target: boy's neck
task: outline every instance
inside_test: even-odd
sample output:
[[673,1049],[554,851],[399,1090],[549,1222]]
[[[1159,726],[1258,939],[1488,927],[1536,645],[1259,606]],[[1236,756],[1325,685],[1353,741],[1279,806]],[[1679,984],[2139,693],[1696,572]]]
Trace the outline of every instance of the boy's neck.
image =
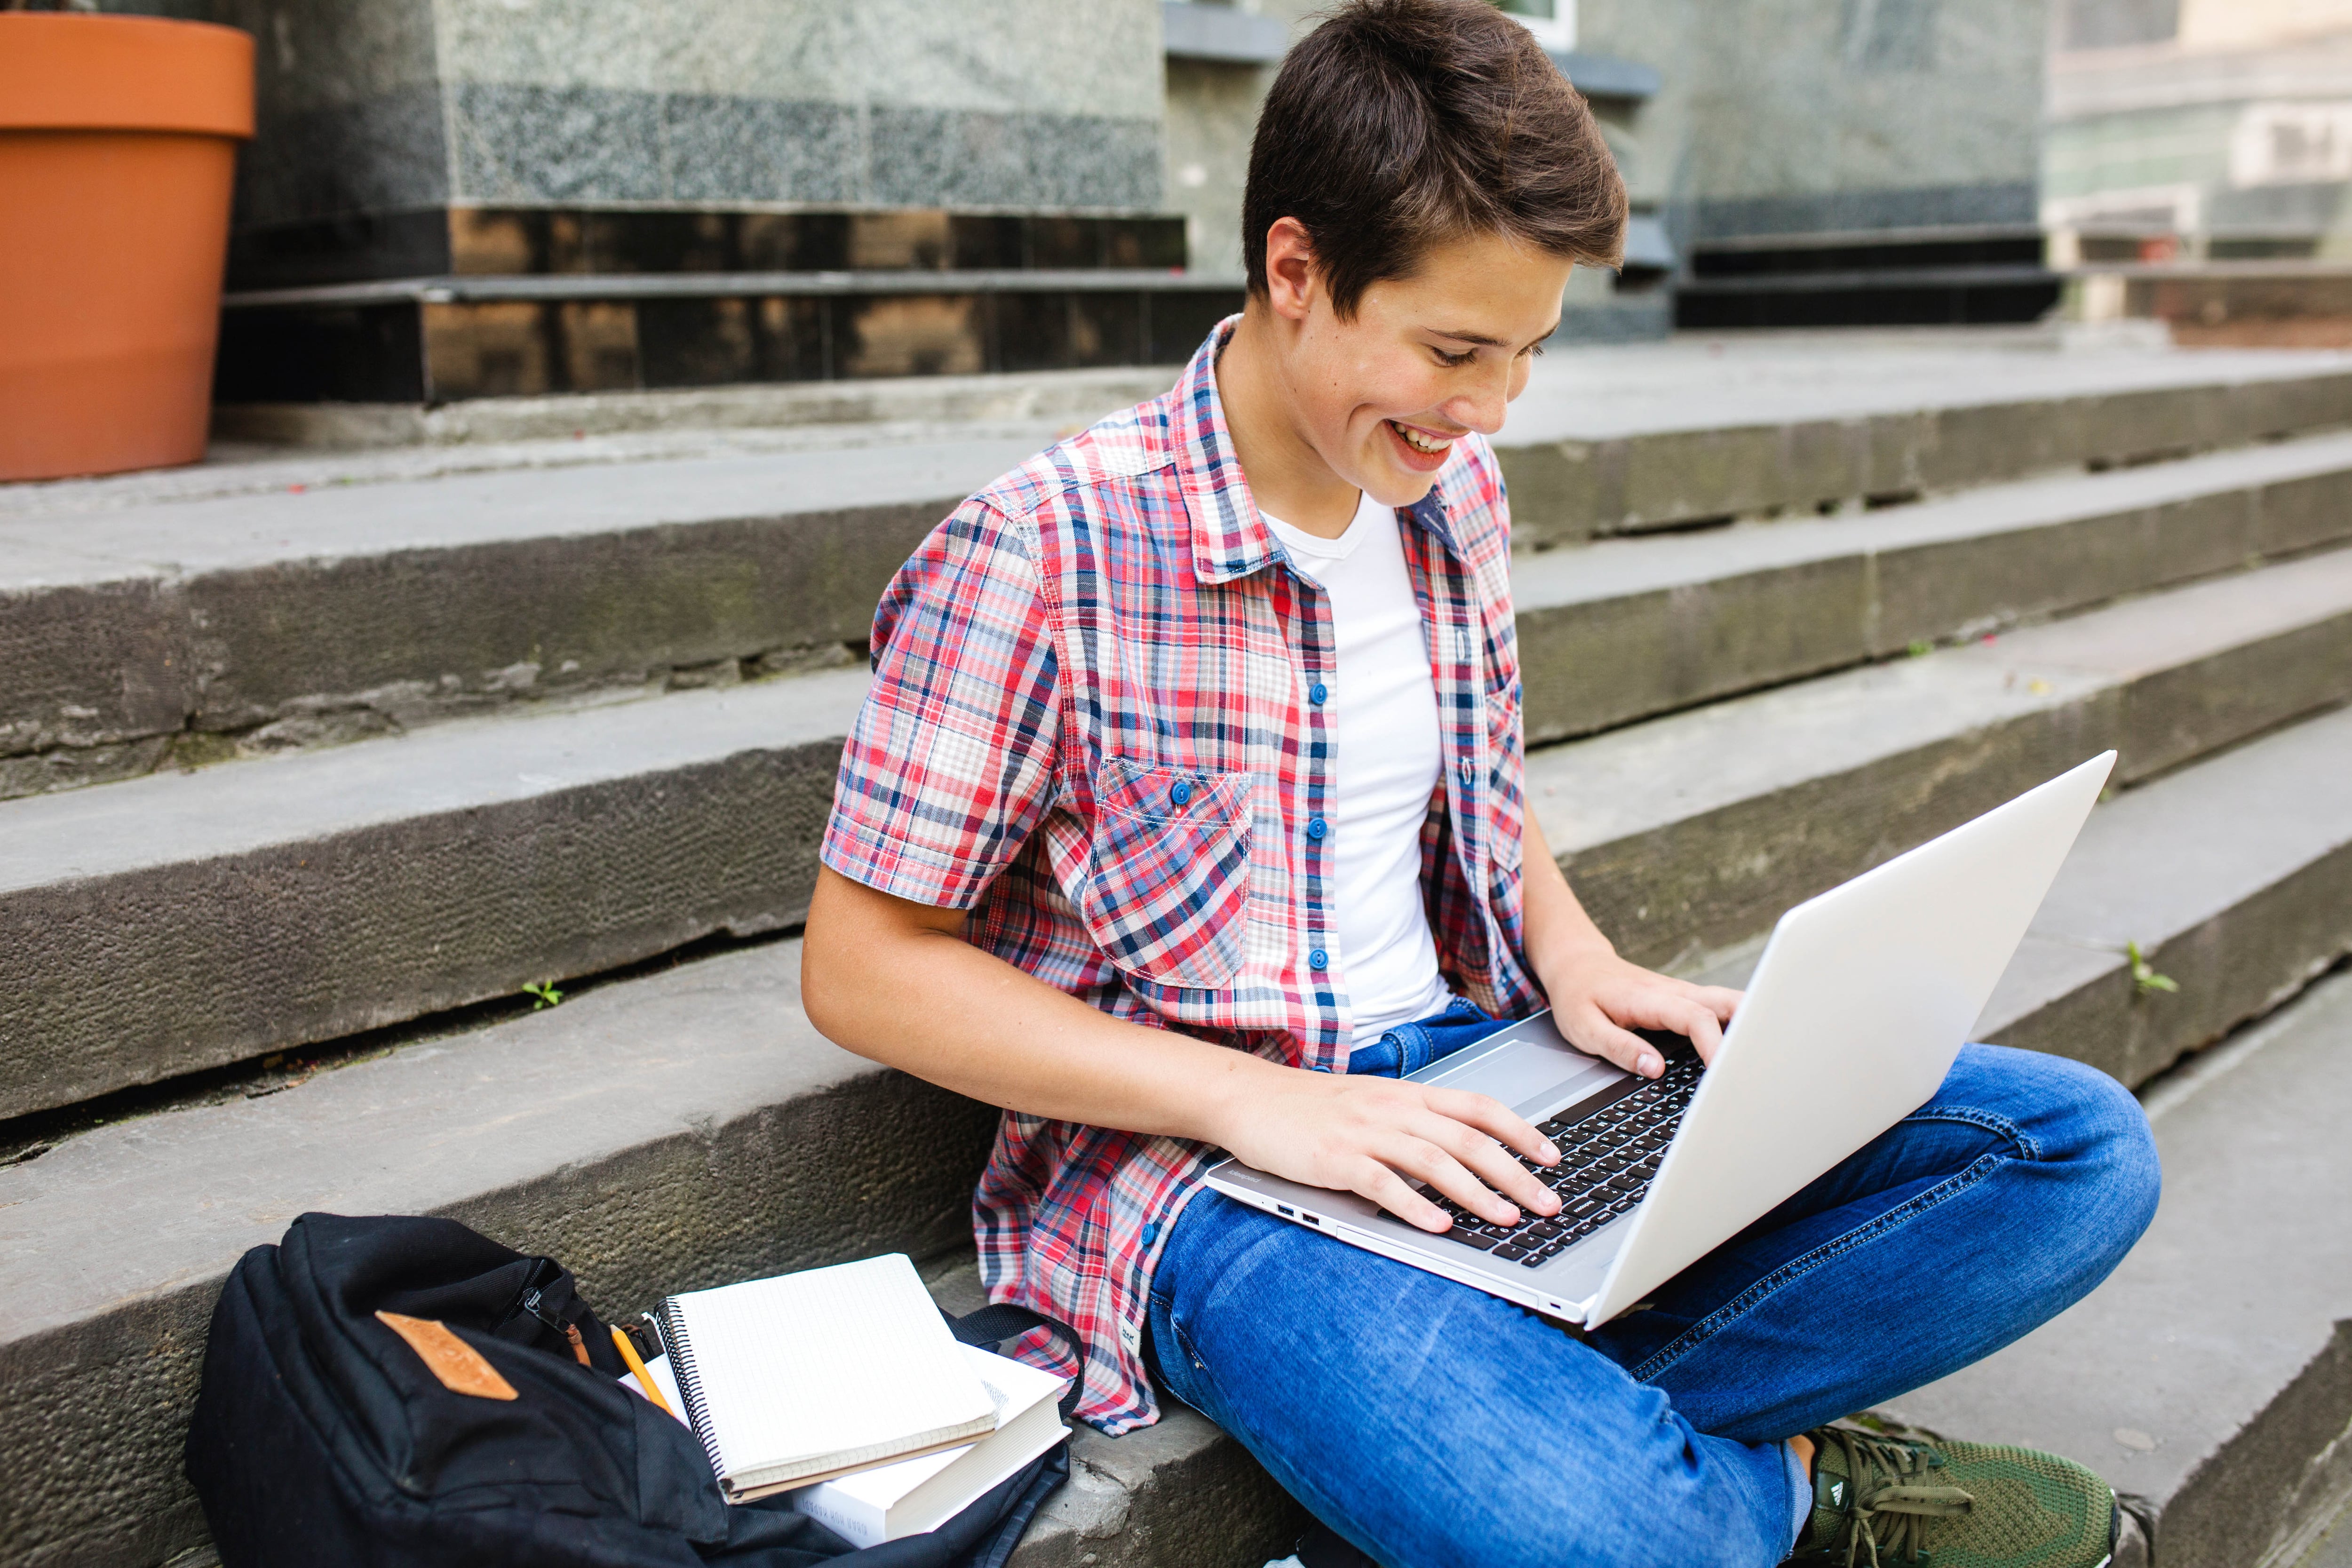
[[1215,382],[1236,458],[1258,509],[1310,535],[1328,539],[1342,536],[1352,521],[1360,501],[1361,490],[1332,469],[1289,414],[1297,402],[1286,382],[1286,334],[1295,334],[1297,325],[1276,316],[1253,296],[1214,367]]

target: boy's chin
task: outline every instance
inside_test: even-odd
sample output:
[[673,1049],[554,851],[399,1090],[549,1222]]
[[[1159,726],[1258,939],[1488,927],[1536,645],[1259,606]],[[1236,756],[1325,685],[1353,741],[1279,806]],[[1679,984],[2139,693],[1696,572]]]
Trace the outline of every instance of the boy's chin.
[[1411,507],[1423,499],[1434,486],[1437,472],[1410,468],[1384,453],[1374,453],[1357,479],[1358,486],[1380,503],[1394,508]]

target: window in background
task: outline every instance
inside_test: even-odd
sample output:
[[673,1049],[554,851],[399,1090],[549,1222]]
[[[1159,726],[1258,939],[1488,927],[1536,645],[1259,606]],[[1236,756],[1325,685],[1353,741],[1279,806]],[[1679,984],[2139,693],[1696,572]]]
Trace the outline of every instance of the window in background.
[[1492,0],[1499,9],[1523,23],[1549,50],[1572,50],[1576,44],[1576,0]]
[[1938,0],[1846,0],[1845,54],[1850,66],[1869,72],[1927,71],[1934,67]]
[[2060,10],[2060,47],[2069,50],[2102,48],[2165,42],[2176,37],[2179,25],[2180,0],[2062,0]]

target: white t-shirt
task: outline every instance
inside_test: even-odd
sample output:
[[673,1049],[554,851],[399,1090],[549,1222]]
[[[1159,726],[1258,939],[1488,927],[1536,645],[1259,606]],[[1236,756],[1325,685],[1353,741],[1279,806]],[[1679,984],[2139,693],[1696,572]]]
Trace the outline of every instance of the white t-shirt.
[[1324,676],[1327,731],[1334,743],[1334,805],[1325,815],[1336,839],[1334,888],[1337,946],[1329,961],[1352,1005],[1353,1044],[1368,1043],[1392,1027],[1435,1012],[1448,997],[1423,900],[1421,833],[1443,768],[1438,708],[1427,646],[1394,511],[1365,494],[1347,531],[1338,539],[1321,539],[1262,512],[1298,570],[1328,592],[1336,644],[1336,671]]

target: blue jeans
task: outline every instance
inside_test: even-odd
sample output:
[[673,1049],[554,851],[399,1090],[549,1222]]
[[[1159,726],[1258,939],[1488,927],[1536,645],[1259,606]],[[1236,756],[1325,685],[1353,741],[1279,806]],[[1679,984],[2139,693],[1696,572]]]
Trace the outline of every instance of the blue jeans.
[[[1234,1435],[1310,1511],[1387,1568],[1586,1568],[1718,1564],[1767,1568],[1788,1555],[1810,1503],[1810,1488],[1784,1439],[1947,1375],[2016,1339],[2086,1294],[2116,1266],[2153,1217],[2160,1181],[2154,1142],[2137,1101],[2111,1078],[2063,1058],[1970,1044],[1930,1102],[1663,1287],[1651,1304],[1584,1335],[1495,1298],[1204,1192],[1193,1196],[1165,1245],[1151,1290],[1150,1354],[1161,1386]],[[1500,1027],[1462,1002],[1352,1053],[1349,1071],[1408,1072]]]

